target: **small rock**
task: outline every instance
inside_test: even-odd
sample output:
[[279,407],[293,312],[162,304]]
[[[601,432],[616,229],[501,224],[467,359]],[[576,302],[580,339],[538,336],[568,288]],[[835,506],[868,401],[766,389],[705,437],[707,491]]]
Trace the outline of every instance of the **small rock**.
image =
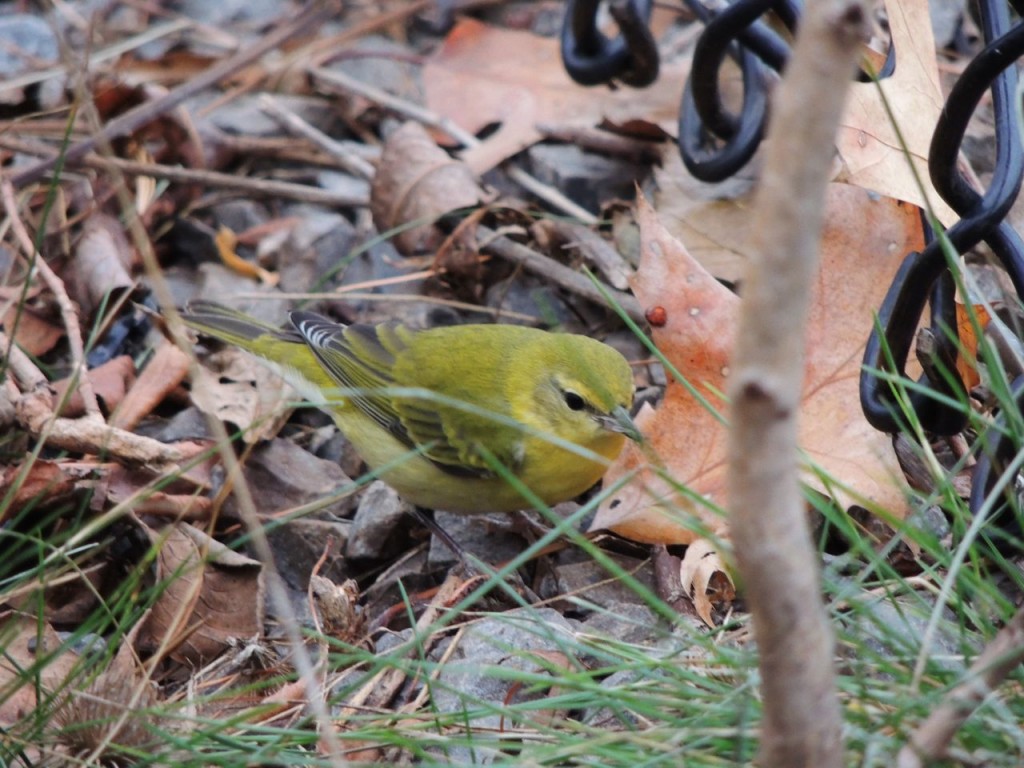
[[[546,324],[552,326],[573,324],[575,318],[556,288],[550,282],[531,275],[517,274],[493,284],[487,290],[484,302],[486,306],[499,310],[543,319]],[[527,323],[511,316],[506,322],[515,323]]]
[[928,6],[937,49],[950,46],[954,41],[967,6],[966,0],[929,0]]
[[340,584],[349,576],[344,567],[343,553],[351,522],[341,520],[331,521],[306,518],[297,518],[270,529],[268,536],[276,567],[288,586],[301,591],[307,588],[312,569],[324,554],[328,541],[332,544],[319,571],[320,575]]
[[280,275],[280,289],[287,292],[326,291],[336,284],[337,277],[334,273],[357,243],[358,235],[352,224],[340,214],[307,204],[298,204],[286,207],[284,215],[290,217],[298,217],[299,223],[292,229],[287,238],[276,254],[276,261]]
[[396,491],[382,481],[375,481],[363,493],[353,520],[346,549],[346,556],[353,559],[366,558],[376,558],[381,556],[392,534],[410,510],[410,506],[399,497]]
[[652,645],[655,641],[664,637],[670,631],[666,622],[658,617],[649,607],[634,599],[628,602],[619,601],[602,605],[601,610],[593,612],[580,626],[581,631],[590,634],[604,635],[621,642],[642,645]]
[[[564,639],[572,634],[571,626],[559,612],[549,608],[523,608],[488,617],[473,624],[466,630],[454,652],[440,669],[438,684],[433,687],[433,704],[440,714],[462,713],[472,710],[478,712],[489,705],[499,710],[527,697],[522,694],[527,689],[499,670],[516,670],[536,674],[543,673],[550,663],[543,663],[535,654],[564,654]],[[445,759],[452,764],[489,764],[502,754],[496,749],[451,747],[445,749]],[[501,729],[516,728],[516,723],[498,714],[478,715],[471,718],[457,718],[471,728]],[[544,692],[531,693],[533,698],[544,697]]]
[[228,227],[236,234],[264,224],[271,218],[266,206],[258,202],[250,200],[228,200],[211,207],[218,226]]
[[[587,603],[603,606],[619,603],[634,603],[638,600],[632,589],[615,578],[600,564],[589,559],[573,563],[559,563],[542,580],[537,593],[544,599],[556,598],[565,595],[572,595],[574,602],[585,609]],[[640,581],[653,590],[653,568],[650,562],[614,554],[614,559],[623,570],[632,574]]]
[[[57,40],[49,24],[37,14],[13,14],[0,16],[0,40],[4,41],[0,49],[0,80],[5,80],[27,72],[45,63],[56,62],[59,54]],[[0,103],[16,104],[21,102],[23,94],[19,91],[0,92]]]
[[208,424],[206,416],[195,406],[189,406],[165,420],[154,417],[150,417],[139,425],[135,431],[139,434],[166,443],[172,443],[188,440],[205,439],[210,437]]
[[[862,593],[859,600],[849,600],[854,608],[844,615],[845,637],[841,634],[841,654],[848,657],[847,664],[864,666],[858,673],[885,677],[885,673],[878,673],[887,665],[860,658],[864,646],[880,657],[901,664],[913,664],[918,654],[934,607],[934,597],[920,592],[905,598],[892,599]],[[972,652],[982,645],[981,638],[970,633],[960,626],[952,612],[946,609],[930,641],[928,662],[946,671],[961,672],[967,668],[964,659],[965,652]]]
[[[475,556],[485,563],[494,564],[502,563],[519,555],[525,547],[523,539],[509,530],[506,523],[494,521],[485,515],[466,515],[436,510],[433,521],[441,528],[468,554]],[[435,568],[449,566],[459,561],[457,557],[436,535],[431,538],[428,560],[428,565]]]
[[[261,94],[248,94],[240,96],[218,106],[207,118],[212,125],[226,133],[261,138],[279,138],[282,134],[281,124],[263,109],[261,102]],[[280,93],[272,97],[280,106],[299,115],[303,119],[322,131],[331,132],[336,117],[329,103],[323,98]],[[187,102],[190,113],[195,114],[212,102],[217,95],[210,93]]]
[[[356,40],[346,48],[350,55],[332,62],[325,68],[340,71],[352,78],[415,103],[422,103],[424,98],[420,81],[421,67],[412,61],[416,53],[408,47],[386,37],[375,35],[366,35]],[[365,108],[365,100],[360,97],[349,97],[344,100],[360,104]]]
[[597,212],[603,202],[617,198],[629,200],[634,197],[636,180],[646,175],[645,169],[628,161],[587,152],[573,145],[561,144],[536,144],[526,152],[534,175],[543,182],[555,187],[586,209]]
[[[289,440],[277,438],[258,445],[252,452],[244,468],[245,477],[252,491],[258,511],[263,514],[271,514],[320,501],[338,492],[352,482],[336,464],[318,458]],[[352,496],[345,496],[323,508],[318,514],[321,519],[341,518],[352,512]]]

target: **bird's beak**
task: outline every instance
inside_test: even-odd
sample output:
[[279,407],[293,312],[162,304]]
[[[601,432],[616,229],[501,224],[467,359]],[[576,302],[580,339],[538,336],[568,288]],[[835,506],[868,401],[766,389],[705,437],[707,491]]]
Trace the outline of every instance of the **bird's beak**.
[[643,436],[632,420],[627,410],[622,406],[616,406],[610,414],[597,417],[601,426],[609,431],[621,433],[631,440],[639,444],[643,444]]

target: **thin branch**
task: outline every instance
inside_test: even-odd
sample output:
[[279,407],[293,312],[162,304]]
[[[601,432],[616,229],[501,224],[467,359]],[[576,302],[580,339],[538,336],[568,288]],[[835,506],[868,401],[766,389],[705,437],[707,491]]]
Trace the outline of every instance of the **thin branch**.
[[[605,305],[606,301],[600,290],[584,275],[482,225],[476,227],[478,247],[482,252],[492,254],[521,265],[524,269],[542,277],[597,304]],[[631,318],[639,322],[645,322],[644,311],[635,297],[630,294],[608,288],[607,291]]]
[[[323,205],[342,207],[365,207],[370,203],[367,195],[343,195],[318,187],[281,181],[253,178],[215,171],[132,161],[110,156],[102,156],[90,153],[76,161],[67,164],[67,168],[89,168],[104,171],[115,169],[126,175],[148,177],[186,184],[194,184],[223,189],[264,197],[282,198]],[[21,152],[55,158],[58,152],[44,143],[0,136],[0,146]]]
[[871,15],[861,0],[825,0],[808,4],[782,86],[776,91],[763,174],[754,207],[754,248],[746,279],[729,389],[732,405],[729,445],[728,492],[731,528],[738,568],[750,605],[760,659],[764,716],[758,765],[836,768],[843,765],[840,709],[836,691],[832,633],[822,603],[819,567],[808,528],[798,474],[797,419],[803,382],[806,323],[812,285],[818,268],[818,250],[835,135],[853,73],[856,54]]
[[306,138],[328,153],[338,161],[339,165],[349,172],[364,179],[372,179],[375,174],[375,167],[366,160],[350,151],[344,143],[336,141],[303,119],[293,111],[288,109],[266,93],[260,97],[260,106],[280,123],[289,132]]
[[898,755],[897,768],[918,768],[943,758],[957,730],[1012,671],[1024,661],[1024,609],[1020,609],[977,658],[971,666],[964,681],[947,693],[941,706],[930,714],[914,733]]
[[[103,418],[85,366],[84,346],[76,308],[65,290],[64,283],[48,265],[42,255],[36,252],[35,246],[20,217],[13,187],[9,180],[3,178],[0,182],[0,194],[4,208],[30,268],[38,272],[57,302],[65,327],[72,360],[73,380],[77,377],[77,385],[81,394],[87,415],[102,422]],[[31,273],[25,279],[31,281]]]
[[191,183],[231,190],[264,197],[275,197],[339,207],[362,207],[369,204],[368,197],[360,195],[344,195],[308,185],[262,179],[257,179],[220,172],[130,161],[116,158],[88,155],[75,164],[103,170],[114,167],[125,174],[133,176],[146,176],[181,183]]

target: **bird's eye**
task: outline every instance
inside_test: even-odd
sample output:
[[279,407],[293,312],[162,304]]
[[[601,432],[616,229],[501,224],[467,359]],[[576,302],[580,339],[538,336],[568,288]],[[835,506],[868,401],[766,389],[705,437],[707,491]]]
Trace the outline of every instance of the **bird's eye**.
[[585,400],[578,394],[570,390],[564,391],[564,399],[567,406],[570,410],[577,411],[582,411],[585,407]]

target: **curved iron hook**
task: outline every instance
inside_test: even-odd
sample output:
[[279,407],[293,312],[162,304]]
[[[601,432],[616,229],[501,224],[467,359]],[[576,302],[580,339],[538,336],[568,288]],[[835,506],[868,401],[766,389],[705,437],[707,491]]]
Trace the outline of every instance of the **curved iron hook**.
[[568,0],[561,36],[561,51],[564,67],[572,79],[581,85],[592,86],[617,80],[634,87],[645,87],[657,78],[659,67],[657,46],[647,24],[653,4],[652,0],[612,0],[609,9],[619,26],[619,36],[610,39],[597,28],[596,18],[600,0]]

